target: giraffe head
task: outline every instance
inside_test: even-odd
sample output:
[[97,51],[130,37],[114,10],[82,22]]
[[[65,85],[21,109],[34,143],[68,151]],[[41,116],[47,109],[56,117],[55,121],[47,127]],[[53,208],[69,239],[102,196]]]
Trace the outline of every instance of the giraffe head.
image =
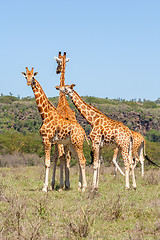
[[73,88],[75,85],[76,84],[70,84],[72,85],[58,86],[54,87],[58,90],[59,90],[63,93],[67,95],[71,96],[73,91],[74,91]]
[[30,86],[34,81],[34,77],[39,73],[37,72],[33,73],[33,69],[34,69],[33,67],[31,71],[30,72],[26,66],[26,72],[27,73],[23,72],[22,73],[25,77],[27,80],[27,85]]
[[59,52],[59,56],[58,57],[54,57],[54,58],[57,62],[58,65],[56,71],[57,74],[61,73],[62,69],[62,66],[65,66],[65,63],[69,61],[69,58],[66,58],[66,53],[65,51],[63,56],[62,57],[61,52]]

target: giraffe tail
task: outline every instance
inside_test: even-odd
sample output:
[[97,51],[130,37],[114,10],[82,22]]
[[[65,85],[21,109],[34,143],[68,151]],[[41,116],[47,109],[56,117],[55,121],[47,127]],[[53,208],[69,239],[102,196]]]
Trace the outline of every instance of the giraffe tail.
[[160,168],[160,166],[151,160],[149,158],[145,153],[144,157],[145,155],[146,160],[159,168]]

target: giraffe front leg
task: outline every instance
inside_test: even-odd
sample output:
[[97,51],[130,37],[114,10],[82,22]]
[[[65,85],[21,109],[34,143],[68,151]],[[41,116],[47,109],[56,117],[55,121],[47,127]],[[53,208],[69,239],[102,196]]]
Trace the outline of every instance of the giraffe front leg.
[[44,142],[45,154],[45,174],[44,183],[42,191],[47,192],[48,190],[48,180],[49,174],[50,162],[50,158],[51,144],[49,140],[45,140]]
[[83,145],[81,149],[80,147],[80,152],[79,150],[78,154],[80,169],[80,176],[79,187],[81,187],[82,192],[84,192],[87,186],[86,176],[85,174],[85,170],[86,160],[83,154]]
[[99,175],[99,170],[100,166],[99,162],[100,164],[99,155],[99,146],[98,144],[94,144],[96,145],[92,146],[94,154],[94,166],[93,181],[93,190],[97,190],[98,189]]
[[79,162],[79,180],[78,187],[78,191],[81,191],[82,187],[82,170]]

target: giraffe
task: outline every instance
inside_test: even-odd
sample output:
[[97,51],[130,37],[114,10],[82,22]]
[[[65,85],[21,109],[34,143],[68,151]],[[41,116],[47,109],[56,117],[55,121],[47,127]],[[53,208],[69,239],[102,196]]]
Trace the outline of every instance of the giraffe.
[[121,151],[124,162],[125,168],[126,185],[126,189],[129,189],[129,170],[131,169],[133,181],[133,188],[136,189],[136,184],[133,165],[132,152],[132,135],[131,130],[120,122],[118,122],[107,117],[97,109],[84,102],[83,100],[73,88],[76,85],[73,84],[69,85],[64,86],[66,87],[61,86],[57,86],[56,89],[61,91],[66,94],[70,97],[72,101],[79,111],[88,122],[92,128],[90,135],[94,157],[94,164],[93,185],[93,189],[98,189],[99,176],[100,162],[100,151],[103,146],[107,146],[112,145],[118,147]]
[[21,72],[27,80],[27,85],[32,87],[39,112],[42,119],[42,124],[39,131],[43,141],[45,153],[45,177],[42,191],[47,192],[48,190],[48,180],[50,164],[50,153],[52,144],[63,144],[69,148],[69,150],[73,153],[79,164],[79,182],[78,189],[84,191],[87,185],[85,174],[85,165],[86,161],[83,152],[83,145],[85,133],[82,127],[76,122],[71,121],[66,119],[59,114],[57,110],[54,106],[48,99],[41,86],[35,78],[35,76],[39,73],[35,72],[34,74],[33,69],[30,72],[26,66],[26,72]]
[[[55,181],[55,176],[57,161],[59,155],[60,163],[60,192],[62,189],[64,184],[63,181],[63,168],[65,165],[65,189],[69,189],[70,188],[69,177],[69,172],[71,156],[71,152],[69,150],[67,153],[67,149],[61,144],[57,145],[56,143],[55,145],[54,164],[52,180],[51,184],[52,188],[53,189],[54,189]],[[59,97],[59,101],[57,106],[57,110],[60,114],[62,116],[67,119],[71,121],[76,121],[76,119],[75,112],[71,110],[68,103],[66,99],[66,95],[61,92],[60,91]],[[57,60],[58,65],[56,71],[57,74],[61,73],[60,78],[60,86],[64,86],[65,84],[65,70],[66,62],[70,61],[69,60],[69,58],[66,58],[66,52],[64,52],[64,56],[63,54],[62,56],[60,51],[58,57],[55,57],[56,62]]]
[[[147,160],[154,165],[160,168],[160,166],[158,165],[154,162],[150,160],[148,156],[147,156],[145,151],[146,147],[146,142],[144,137],[139,133],[132,130],[131,129],[133,140],[133,154],[135,158],[134,169],[139,161],[141,164],[141,174],[143,178],[144,176],[144,163],[145,159]],[[116,177],[117,169],[118,168],[121,174],[125,176],[125,175],[122,171],[119,166],[117,168],[118,156],[118,149],[117,147],[114,151],[113,162],[115,165],[115,174],[114,174]]]
[[[145,150],[146,142],[143,136],[139,133],[131,130],[133,139],[133,154],[135,158],[135,162],[134,167],[134,169],[139,161],[140,161],[141,165],[141,170],[142,178],[144,175],[144,158]],[[121,169],[120,170],[119,166],[117,167],[118,157],[119,149],[117,148],[115,149],[114,150],[113,162],[115,165],[115,171],[114,175],[116,176],[117,172],[117,168],[123,176],[125,176],[125,175]]]

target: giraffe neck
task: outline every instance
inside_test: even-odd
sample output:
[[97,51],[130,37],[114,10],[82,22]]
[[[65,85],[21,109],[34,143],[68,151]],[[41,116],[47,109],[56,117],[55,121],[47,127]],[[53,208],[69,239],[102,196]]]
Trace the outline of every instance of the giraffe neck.
[[70,94],[69,95],[72,101],[76,107],[83,116],[89,123],[92,127],[94,124],[96,118],[97,120],[97,117],[102,115],[104,115],[99,112],[98,113],[98,109],[96,112],[96,108],[94,109],[89,105],[85,102],[83,100],[77,93],[77,92],[73,90],[74,91]]
[[53,104],[49,101],[41,86],[37,80],[35,78],[34,81],[31,86],[35,96],[35,98],[39,112],[41,116],[42,120],[43,120],[47,117],[50,110],[55,111],[56,109]]
[[[69,105],[66,99],[66,95],[64,93],[60,92],[59,95],[59,100],[57,108],[59,108],[63,105],[64,106],[68,106],[69,108]],[[65,86],[65,62],[63,58],[62,65],[61,73],[60,80],[60,86]]]
[[61,73],[60,80],[60,86],[65,86],[65,61],[63,58],[62,63]]

